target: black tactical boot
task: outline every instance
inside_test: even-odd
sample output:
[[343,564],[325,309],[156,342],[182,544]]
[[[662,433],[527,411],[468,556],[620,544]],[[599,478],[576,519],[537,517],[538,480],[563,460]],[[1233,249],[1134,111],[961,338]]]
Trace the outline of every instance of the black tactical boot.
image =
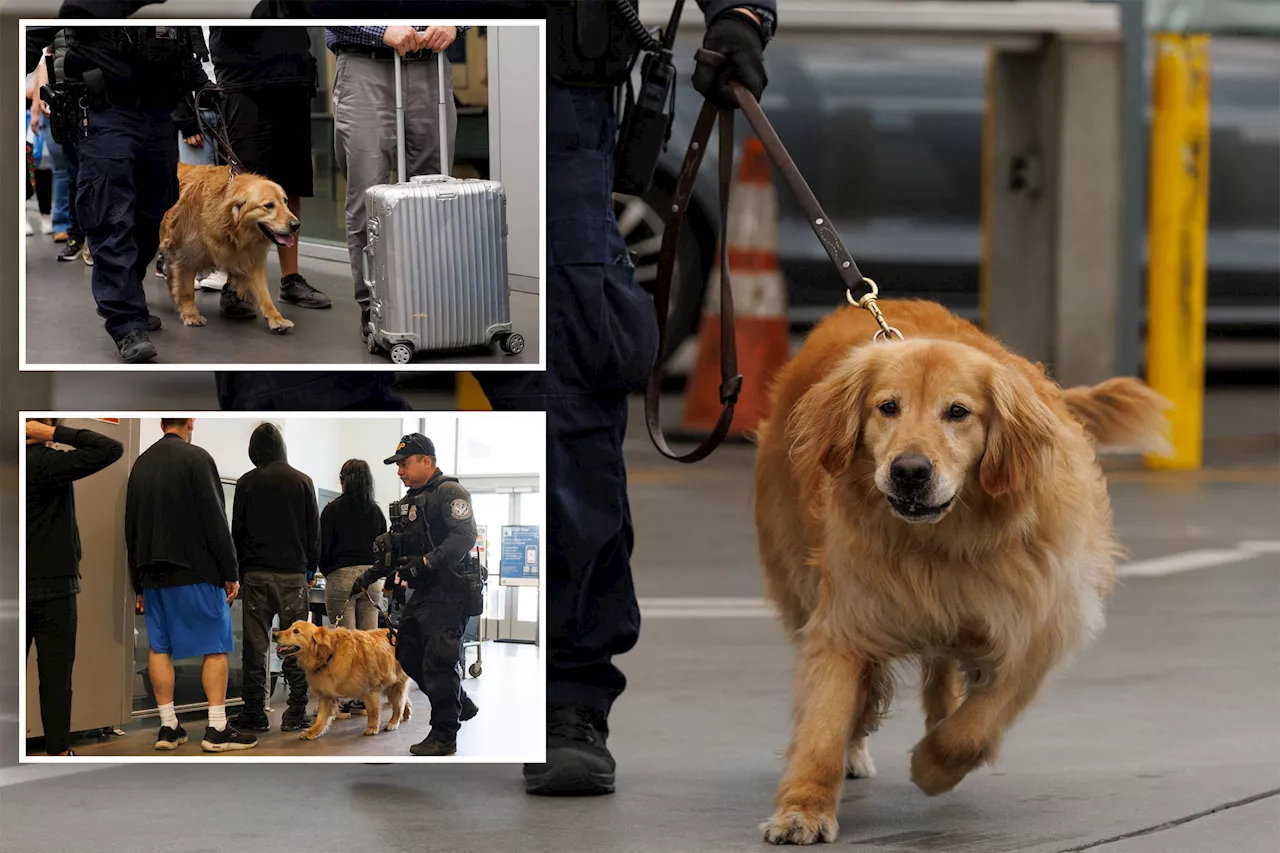
[[433,731],[423,741],[410,747],[411,754],[424,757],[439,757],[452,755],[456,753],[456,741],[452,739],[446,739]]
[[527,793],[538,795],[588,796],[614,793],[616,762],[607,748],[608,727],[606,715],[589,709],[561,706],[549,708],[547,714],[547,761],[543,764],[526,764],[523,769]]

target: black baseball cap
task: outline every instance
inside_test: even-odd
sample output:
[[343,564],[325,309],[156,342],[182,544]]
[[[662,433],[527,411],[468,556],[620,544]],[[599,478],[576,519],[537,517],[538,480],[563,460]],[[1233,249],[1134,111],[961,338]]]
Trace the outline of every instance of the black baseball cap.
[[414,433],[403,436],[400,440],[395,453],[384,460],[384,464],[392,464],[416,454],[420,454],[436,457],[434,446],[430,439],[419,433]]

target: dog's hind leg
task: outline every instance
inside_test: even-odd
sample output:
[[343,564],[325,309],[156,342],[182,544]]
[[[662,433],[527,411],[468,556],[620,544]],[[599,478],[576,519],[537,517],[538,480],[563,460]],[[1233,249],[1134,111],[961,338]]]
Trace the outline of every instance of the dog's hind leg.
[[321,696],[319,700],[315,723],[300,735],[300,739],[313,740],[324,735],[327,731],[336,713],[336,699]]
[[390,719],[383,728],[384,731],[393,731],[397,729],[402,719],[407,719],[405,708],[407,701],[407,684],[402,681],[398,681],[386,689],[386,695],[392,710]]
[[868,737],[878,728],[880,720],[889,703],[890,691],[885,668],[879,665],[869,665],[865,671],[864,682],[861,689],[861,706],[855,713],[851,739],[845,756],[845,768],[846,778],[870,778],[876,776],[876,769],[867,744]]
[[958,708],[964,697],[964,688],[963,679],[956,661],[943,657],[929,658],[922,662],[922,674],[923,680],[921,697],[926,719],[925,724],[927,732],[949,717]]
[[184,325],[189,326],[204,326],[207,321],[199,312],[195,304],[194,296],[195,290],[195,270],[188,264],[184,264],[169,258],[167,270],[167,281],[172,299]]
[[240,294],[249,298],[267,320],[269,328],[275,332],[283,332],[293,327],[293,323],[282,316],[271,298],[267,281],[265,267],[253,271],[248,275],[236,275],[236,285]]
[[382,695],[380,690],[374,689],[366,693],[362,698],[366,711],[367,724],[363,735],[368,736],[378,735],[380,718],[382,707]]

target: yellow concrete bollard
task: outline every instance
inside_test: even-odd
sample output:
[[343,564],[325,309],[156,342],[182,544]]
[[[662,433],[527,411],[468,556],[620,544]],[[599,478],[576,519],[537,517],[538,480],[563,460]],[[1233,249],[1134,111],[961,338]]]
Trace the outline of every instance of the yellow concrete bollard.
[[455,373],[455,399],[457,411],[491,411],[492,407],[479,383],[473,374],[469,372]]
[[1145,460],[1149,468],[1197,470],[1202,464],[1205,348],[1206,267],[1210,86],[1210,38],[1205,35],[1158,33],[1154,39],[1153,111],[1151,133],[1149,224],[1147,374],[1149,384],[1175,405],[1170,415],[1173,456],[1165,458],[1150,456]]

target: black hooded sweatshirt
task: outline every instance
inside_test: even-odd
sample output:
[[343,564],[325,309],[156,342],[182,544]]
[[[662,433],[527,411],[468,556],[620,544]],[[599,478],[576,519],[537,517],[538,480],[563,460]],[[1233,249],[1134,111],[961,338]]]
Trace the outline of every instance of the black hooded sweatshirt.
[[309,582],[317,570],[320,552],[319,514],[315,488],[312,479],[288,464],[283,436],[273,424],[262,424],[254,431],[249,443],[249,457],[256,467],[239,478],[234,492],[232,531],[242,575],[255,571],[304,574]]

